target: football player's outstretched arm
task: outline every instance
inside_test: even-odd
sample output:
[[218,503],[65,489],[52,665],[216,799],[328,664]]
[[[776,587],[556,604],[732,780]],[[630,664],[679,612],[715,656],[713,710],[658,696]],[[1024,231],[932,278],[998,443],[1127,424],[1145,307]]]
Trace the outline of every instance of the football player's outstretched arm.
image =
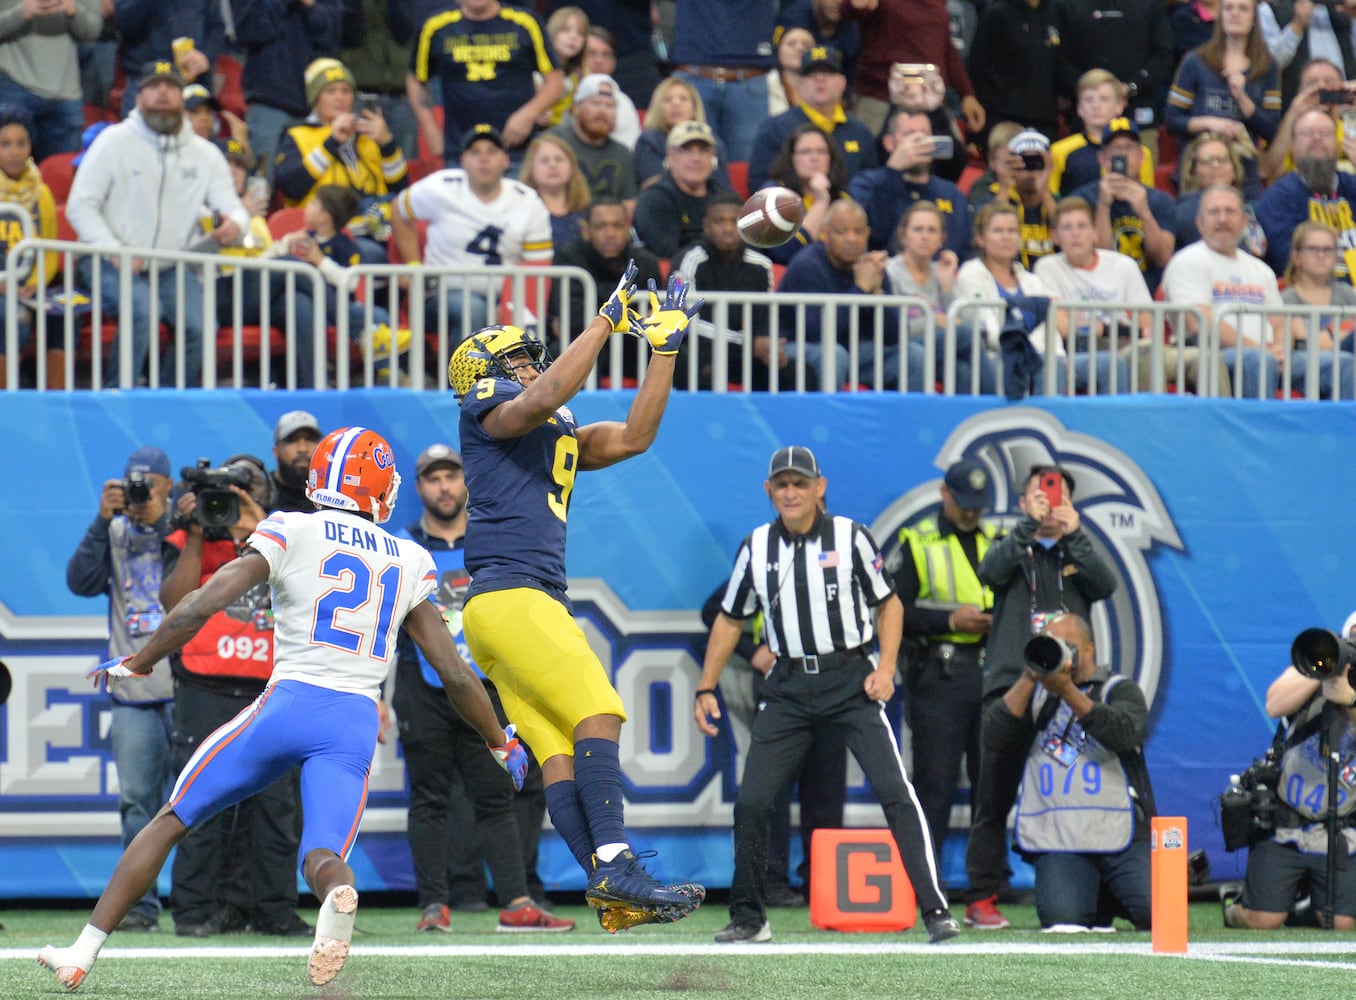
[[482,682],[460,656],[451,638],[445,621],[435,607],[427,601],[420,601],[404,619],[403,625],[443,682],[445,691],[453,707],[482,737],[489,746],[500,746],[506,742],[505,730],[500,725]]
[[269,565],[261,554],[247,549],[243,555],[224,566],[201,586],[189,593],[176,603],[144,647],[122,664],[134,673],[149,673],[154,664],[189,641],[212,615],[224,609],[252,588],[268,579]]
[[630,306],[630,298],[635,293],[634,280],[637,269],[632,259],[614,291],[591,322],[549,366],[517,397],[497,406],[482,418],[482,425],[486,432],[498,439],[520,437],[543,424],[582,389],[608,337],[614,332],[629,332],[635,315]]
[[638,391],[624,423],[600,422],[580,428],[577,433],[580,454],[579,469],[584,470],[603,468],[644,452],[654,441],[671,390],[678,351],[691,318],[698,313],[703,303],[701,299],[691,306],[686,303],[688,286],[676,275],[670,277],[664,302],[660,303],[653,278],[650,282],[650,315],[643,321],[635,320],[632,331],[650,341],[652,353],[645,380]]

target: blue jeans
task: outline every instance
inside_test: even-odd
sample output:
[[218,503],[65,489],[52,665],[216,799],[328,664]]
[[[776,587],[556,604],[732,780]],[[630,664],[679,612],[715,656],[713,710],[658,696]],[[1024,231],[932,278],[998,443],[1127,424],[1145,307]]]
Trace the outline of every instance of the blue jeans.
[[[967,395],[971,393],[976,367],[978,371],[978,393],[992,396],[998,392],[998,365],[993,353],[986,349],[981,338],[976,352],[977,333],[972,323],[957,324],[955,340],[955,395]],[[940,325],[934,328],[934,344],[937,381],[943,382],[946,348],[945,327]]]
[[[911,392],[921,392],[924,386],[925,366],[925,349],[921,343],[910,340],[906,342],[907,360],[907,390]],[[899,347],[889,344],[882,352],[882,373],[881,388],[898,389],[901,366]],[[858,384],[875,387],[875,345],[871,343],[860,344],[857,377]]]
[[264,175],[272,181],[275,155],[283,135],[289,128],[301,124],[302,120],[283,110],[252,102],[247,108],[246,121],[251,149],[260,164],[264,165]]
[[[1241,390],[1241,399],[1273,398],[1280,388],[1280,365],[1265,348],[1224,348],[1222,355],[1237,391]],[[1236,364],[1241,353],[1242,359],[1242,374],[1240,380],[1236,375]]]
[[[142,704],[124,704],[114,701],[112,705],[110,735],[119,782],[122,844],[125,848],[156,814],[166,801],[175,774],[172,763],[173,702]],[[133,907],[133,911],[154,918],[161,913],[161,903],[153,886]]]
[[41,97],[25,89],[8,77],[0,75],[0,104],[8,104],[20,107],[33,116],[34,126],[32,158],[38,163],[52,153],[71,152],[80,150],[84,119],[81,99],[62,100]]
[[[797,343],[793,339],[785,345],[785,351],[790,362],[794,364],[801,359],[805,368],[805,386],[807,391],[821,391],[821,376],[825,353],[822,344],[818,342],[807,342],[805,346],[803,356],[798,356]],[[835,389],[842,386],[850,375],[850,355],[847,349],[841,345],[835,345],[834,349],[835,369],[835,384],[831,387]],[[794,377],[790,385],[780,384],[783,391],[794,388]]]
[[1109,914],[1099,911],[1098,896],[1104,888],[1124,907],[1136,929],[1148,929],[1151,921],[1150,847],[1147,840],[1134,841],[1124,852],[1108,854],[1061,852],[1040,854],[1035,857],[1035,895],[1037,914],[1043,928],[1063,923],[1088,927],[1109,924]]
[[[1336,388],[1336,399],[1349,401],[1356,398],[1356,359],[1344,352],[1340,357],[1340,365]],[[1329,350],[1320,353],[1318,368],[1318,397],[1324,399],[1334,399],[1333,352]],[[1293,352],[1291,385],[1294,390],[1305,391],[1307,387],[1308,352],[1300,350]]]
[[[1096,358],[1096,370],[1097,394],[1102,397],[1111,393],[1113,366],[1115,371],[1116,394],[1127,393],[1131,390],[1130,369],[1125,359],[1110,351],[1098,351]],[[1092,359],[1088,353],[1078,352],[1073,356],[1075,392],[1088,390],[1091,384]],[[1056,366],[1056,393],[1061,394],[1067,392],[1067,357],[1046,358],[1046,364]],[[1044,374],[1042,373],[1032,394],[1039,395],[1044,391]]]
[[451,346],[459,344],[471,334],[489,324],[489,302],[485,295],[474,292],[464,292],[455,281],[449,281],[443,306],[439,306],[439,291],[437,283],[430,281],[424,307],[425,336],[438,333],[441,313],[447,316],[448,341]]
[[769,118],[767,83],[765,75],[757,75],[739,82],[731,81],[720,82],[678,71],[675,75],[693,85],[701,97],[708,123],[717,136],[724,140],[729,161],[749,161],[754,139],[761,126]]
[[405,94],[381,96],[380,106],[387,124],[407,161],[412,162],[419,157],[419,132],[417,120]]
[[[185,384],[191,384],[200,380],[203,330],[202,324],[203,302],[201,275],[190,269],[184,269],[184,352]],[[132,276],[131,286],[132,328],[132,386],[147,376],[146,370],[151,334],[151,287],[149,274],[145,270]],[[111,319],[120,315],[120,270],[105,259],[99,273],[103,318]],[[173,327],[177,313],[175,269],[171,268],[160,273],[158,283],[159,321]],[[115,341],[111,358],[106,359],[104,387],[117,387],[119,376],[120,335]],[[175,362],[173,342],[161,357],[160,384],[175,385]],[[78,269],[82,288],[93,289],[93,258],[86,257],[79,260]]]

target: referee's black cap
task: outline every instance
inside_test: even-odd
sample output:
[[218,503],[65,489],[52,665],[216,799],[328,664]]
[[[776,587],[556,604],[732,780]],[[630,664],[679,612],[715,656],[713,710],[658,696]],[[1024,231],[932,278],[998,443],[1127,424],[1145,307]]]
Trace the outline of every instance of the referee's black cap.
[[811,478],[819,478],[821,474],[816,458],[810,449],[802,446],[787,446],[775,452],[770,462],[767,478],[770,480],[780,473],[786,471],[793,471]]

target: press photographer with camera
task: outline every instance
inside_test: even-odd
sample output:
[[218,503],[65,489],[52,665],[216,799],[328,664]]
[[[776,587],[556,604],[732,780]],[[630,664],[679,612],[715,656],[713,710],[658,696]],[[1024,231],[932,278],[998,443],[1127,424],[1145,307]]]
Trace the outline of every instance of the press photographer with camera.
[[[108,657],[129,656],[143,646],[164,616],[159,597],[166,537],[170,530],[169,498],[172,485],[170,460],[161,449],[149,445],[136,449],[126,460],[122,478],[105,480],[100,493],[98,512],[68,562],[65,579],[71,592],[83,597],[108,596],[109,630]],[[111,705],[109,736],[118,777],[122,843],[125,848],[164,804],[172,776],[173,683],[167,672],[108,691]],[[121,920],[118,930],[154,931],[158,929],[161,902],[153,889]]]
[[[1243,775],[1238,784],[1248,792],[1252,817],[1249,855],[1241,895],[1236,884],[1220,886],[1225,926],[1238,928],[1273,929],[1285,924],[1307,881],[1309,898],[1321,924],[1340,930],[1356,930],[1356,814],[1356,693],[1351,674],[1356,658],[1356,617],[1354,613],[1343,626],[1343,637],[1318,628],[1302,631],[1292,646],[1292,662],[1271,685],[1265,701],[1269,717],[1283,719],[1271,752]],[[1230,835],[1228,801],[1237,797],[1233,787],[1225,795],[1226,847],[1241,846]]]
[[1156,812],[1142,746],[1147,736],[1147,702],[1136,682],[1098,666],[1092,631],[1085,618],[1062,612],[1049,619],[1043,630],[1024,646],[1026,669],[985,715],[983,734],[986,751],[1024,761],[1014,829],[1018,850],[1034,865],[1037,915],[1044,930],[1074,932],[1109,926],[1113,915],[1125,916],[1139,930],[1149,929],[1151,918],[1149,820]]
[[[299,831],[298,777],[295,768],[261,793],[193,827],[179,845],[171,874],[176,934],[202,938],[251,925],[255,933],[308,937],[312,930],[297,916],[296,872]],[[169,657],[175,687],[174,744],[176,771],[181,770],[203,739],[249,706],[263,692],[273,668],[274,629],[269,587],[263,582],[224,610],[213,615],[191,641]],[[179,528],[168,537],[177,553],[167,562],[160,597],[166,613],[244,551],[244,543],[271,507],[270,477],[261,458],[240,453],[214,469],[206,458],[181,472],[184,482],[176,507]]]
[[[1066,470],[1053,466],[1034,466],[1023,481],[1018,505],[1023,515],[1002,539],[991,546],[980,565],[977,577],[994,592],[993,620],[984,652],[984,701],[986,710],[1020,678],[1025,669],[1024,646],[1060,612],[1070,612],[1088,620],[1094,604],[1115,592],[1118,581],[1106,561],[1097,553],[1074,505],[1075,478]],[[1022,774],[1022,758],[994,753],[982,732],[979,788],[972,790],[972,828],[965,861],[970,884],[966,892],[966,925],[982,929],[999,930],[1010,925],[995,904],[1007,875],[1007,820]],[[981,730],[991,725],[986,713]]]

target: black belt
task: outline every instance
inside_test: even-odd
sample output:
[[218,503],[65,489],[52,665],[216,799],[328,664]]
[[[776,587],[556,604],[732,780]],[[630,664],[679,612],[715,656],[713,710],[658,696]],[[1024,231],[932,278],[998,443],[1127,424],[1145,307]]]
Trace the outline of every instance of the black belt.
[[860,664],[870,651],[870,646],[864,646],[851,650],[833,652],[800,657],[782,656],[778,658],[778,662],[787,664],[792,670],[799,670],[807,674],[817,674]]

